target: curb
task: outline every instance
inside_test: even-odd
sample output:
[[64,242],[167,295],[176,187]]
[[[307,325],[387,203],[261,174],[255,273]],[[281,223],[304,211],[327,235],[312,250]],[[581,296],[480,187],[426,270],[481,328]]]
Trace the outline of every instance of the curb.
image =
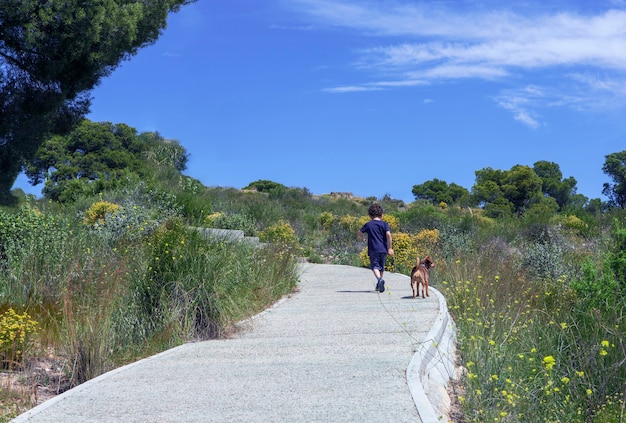
[[430,291],[437,295],[439,303],[439,312],[434,324],[426,336],[424,342],[420,344],[407,369],[407,382],[421,419],[423,423],[448,422],[447,414],[450,406],[450,400],[446,389],[448,381],[454,377],[455,367],[454,361],[456,336],[456,327],[448,311],[446,301],[443,295],[434,288],[430,287]]

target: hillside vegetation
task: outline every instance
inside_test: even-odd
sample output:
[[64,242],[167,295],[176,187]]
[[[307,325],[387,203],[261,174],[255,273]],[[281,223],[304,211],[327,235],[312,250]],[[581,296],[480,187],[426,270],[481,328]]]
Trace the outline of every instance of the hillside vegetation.
[[[244,189],[209,187],[183,174],[188,155],[177,141],[163,139],[158,133],[139,134],[127,126],[84,122],[78,132],[46,143],[27,172],[33,180],[46,183],[42,200],[14,191],[18,205],[0,210],[0,357],[4,376],[20,376],[0,379],[4,421],[35,405],[47,388],[55,394],[123,364],[188,341],[227,336],[236,329],[235,323],[260,311],[295,288],[298,278],[298,256],[313,262],[364,266],[367,254],[354,235],[367,219],[367,208],[373,201],[381,204],[392,229],[396,254],[388,263],[388,270],[408,274],[417,255],[431,254],[438,266],[431,270],[431,283],[444,292],[458,328],[459,363],[465,370],[454,394],[464,411],[456,417],[458,421],[541,422],[624,422],[625,338],[626,230],[619,183],[607,186],[613,202],[590,201],[575,194],[575,179],[562,177],[556,165],[544,162],[505,171],[481,170],[471,192],[438,180],[414,186],[416,201],[409,204],[387,197],[355,198],[346,193],[318,195],[273,181],[253,181]],[[199,227],[237,229],[262,241],[261,245],[204,237]]]

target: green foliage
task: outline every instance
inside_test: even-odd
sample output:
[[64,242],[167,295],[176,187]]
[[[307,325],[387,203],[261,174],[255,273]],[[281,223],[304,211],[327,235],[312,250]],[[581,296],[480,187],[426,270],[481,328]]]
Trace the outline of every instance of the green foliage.
[[0,299],[11,299],[12,305],[19,307],[25,306],[30,299],[39,299],[43,296],[52,295],[56,298],[59,278],[68,271],[66,259],[73,254],[73,245],[81,240],[73,239],[73,235],[69,229],[70,224],[65,217],[51,215],[44,213],[33,207],[25,206],[19,210],[11,212],[0,211],[0,257],[2,272],[0,272]]
[[622,362],[625,351],[623,326],[619,323],[625,304],[622,296],[616,296],[606,278],[600,278],[592,260],[587,260],[584,280],[567,282],[569,275],[556,278],[534,278],[523,261],[517,262],[514,258],[519,252],[501,241],[488,245],[483,245],[438,268],[437,276],[443,285],[448,304],[458,328],[458,348],[467,371],[462,380],[464,388],[459,400],[464,404],[466,421],[524,421],[543,422],[566,421],[596,421],[594,416],[611,414],[612,407],[608,398],[622,398],[625,370]]
[[145,279],[138,279],[132,288],[135,300],[134,309],[157,328],[177,327],[188,338],[221,336],[231,331],[235,322],[261,310],[263,305],[290,290],[295,282],[295,262],[287,255],[279,255],[268,249],[262,253],[244,243],[230,242],[211,243],[203,239],[199,231],[188,229],[177,223],[169,227],[161,227],[151,238],[150,261]]
[[0,314],[0,368],[5,369],[9,369],[17,366],[21,366],[24,358],[28,353],[33,335],[36,331],[37,327],[37,322],[33,320],[27,313],[20,314],[14,311],[12,307]]
[[446,182],[435,178],[422,184],[413,186],[412,192],[416,200],[428,200],[435,204],[443,202],[447,204],[456,204],[469,205],[470,199],[470,194],[468,190],[454,183],[449,184]]
[[258,180],[251,183],[247,186],[242,189],[245,190],[256,190],[257,192],[268,193],[277,196],[287,191],[288,189],[285,185],[275,182],[268,180]]
[[619,286],[616,280],[609,272],[605,272],[600,266],[600,268],[591,260],[588,258],[581,264],[582,272],[581,277],[573,280],[570,285],[573,290],[581,301],[587,304],[589,309],[595,308],[604,310],[608,307],[614,307],[618,296]]
[[178,10],[188,0],[160,0],[147,3],[140,1],[114,2],[86,2],[53,0],[44,2],[15,0],[6,0],[0,6],[0,66],[3,70],[3,77],[0,81],[0,108],[3,112],[0,116],[0,203],[8,203],[11,199],[10,190],[23,165],[32,158],[43,141],[51,134],[67,133],[88,111],[90,102],[89,91],[116,68],[120,62],[136,54],[139,49],[156,41],[166,24],[169,12]]
[[[434,252],[437,251],[437,246],[440,240],[439,230],[435,229],[429,230],[427,229],[413,235],[399,232],[393,233],[393,242],[394,256],[388,256],[386,261],[385,270],[406,274],[410,274],[411,270],[416,264],[416,257],[424,258],[427,254],[433,256]],[[370,263],[367,248],[366,246],[359,254],[361,261],[363,267],[369,267]]]
[[331,229],[332,226],[336,218],[335,217],[331,212],[323,212],[319,214],[319,221],[322,227],[327,230]]
[[527,166],[517,165],[506,171],[496,170],[489,168],[476,171],[476,182],[472,189],[473,195],[477,203],[484,205],[492,217],[496,217],[496,213],[510,213],[508,212],[522,213],[541,198],[543,182],[533,169]]
[[430,228],[437,228],[442,226],[443,222],[447,220],[447,215],[441,208],[437,207],[430,203],[415,202],[414,206],[403,212],[397,215],[403,232],[417,232],[423,229]]
[[91,205],[89,209],[85,213],[86,215],[83,221],[84,224],[89,225],[104,224],[107,218],[110,217],[120,210],[120,205],[104,201],[97,201]]
[[295,232],[289,222],[281,221],[276,224],[267,227],[259,233],[259,237],[260,241],[265,242],[288,246],[297,247],[298,243]]
[[[181,173],[186,169],[188,158],[188,154],[179,141],[166,139],[157,132],[148,132],[139,135],[138,140],[145,151],[144,152],[146,159],[155,165],[159,168],[172,168]],[[191,181],[185,181],[188,183]]]
[[[33,185],[44,182],[43,193],[45,197],[62,203],[75,202],[80,198],[135,185],[140,181],[182,180],[184,189],[180,190],[181,197],[188,193],[196,198],[200,188],[189,179],[180,177],[180,172],[185,169],[188,155],[185,150],[177,141],[164,139],[157,133],[144,133],[138,135],[135,129],[123,124],[113,124],[106,122],[96,123],[85,119],[71,132],[65,136],[55,136],[44,142],[26,169],[26,174]],[[164,182],[154,184],[164,186]]]
[[[27,310],[39,324],[34,339],[66,357],[73,384],[80,383],[116,366],[193,339],[228,335],[238,321],[258,312],[293,288],[298,276],[295,256],[304,254],[313,262],[362,266],[367,258],[355,234],[367,220],[367,206],[372,202],[382,203],[394,237],[395,257],[388,259],[388,270],[408,274],[417,256],[432,255],[438,265],[431,274],[431,283],[446,290],[446,296],[459,329],[459,350],[468,374],[464,381],[467,421],[576,421],[575,411],[591,416],[613,416],[615,408],[606,398],[618,400],[626,376],[620,364],[626,354],[622,324],[626,241],[618,209],[576,207],[570,200],[564,209],[549,190],[565,182],[551,163],[505,171],[485,171],[475,192],[485,194],[481,210],[452,203],[445,208],[424,199],[405,205],[390,198],[370,199],[311,196],[307,189],[289,188],[266,180],[259,192],[245,192],[230,188],[209,188],[180,173],[187,156],[178,143],[166,143],[156,134],[137,134],[125,126],[120,136],[128,150],[143,157],[138,166],[146,181],[129,180],[96,196],[83,192],[74,203],[37,202],[24,196],[24,207],[0,211],[0,309]],[[209,240],[188,227],[201,225],[244,230],[247,236],[256,234],[269,243],[259,248],[243,243]],[[147,141],[154,150],[144,150]]]
[[605,157],[605,162],[601,170],[612,179],[612,183],[604,183],[602,193],[609,198],[609,204],[612,206],[622,208],[626,208],[626,150],[624,151],[610,154]]
[[552,221],[557,225],[561,225],[565,228],[571,231],[574,235],[586,236],[589,234],[590,228],[590,224],[585,221],[577,216],[571,215],[562,214],[554,217]]
[[209,227],[217,228],[221,229],[240,230],[244,231],[244,236],[256,236],[257,232],[256,224],[252,218],[245,214],[236,213],[232,214],[227,214],[220,212],[206,216],[205,220],[205,224]]
[[620,287],[620,291],[622,294],[626,293],[626,229],[620,222],[616,221],[612,230],[612,236],[613,244],[607,258],[607,264]]
[[[577,181],[572,177],[563,180],[562,173],[558,164],[553,162],[543,161],[539,161],[534,164],[533,171],[542,179],[542,192],[554,200],[558,205],[560,211],[568,205],[576,201],[576,187]],[[586,197],[582,202],[586,202]]]

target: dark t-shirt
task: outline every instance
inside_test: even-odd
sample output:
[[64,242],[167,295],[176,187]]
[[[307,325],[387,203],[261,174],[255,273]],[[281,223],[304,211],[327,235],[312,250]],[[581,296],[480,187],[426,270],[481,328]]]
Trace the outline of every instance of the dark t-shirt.
[[387,253],[388,249],[387,243],[386,232],[390,230],[389,224],[382,220],[370,220],[359,230],[368,235],[368,253]]

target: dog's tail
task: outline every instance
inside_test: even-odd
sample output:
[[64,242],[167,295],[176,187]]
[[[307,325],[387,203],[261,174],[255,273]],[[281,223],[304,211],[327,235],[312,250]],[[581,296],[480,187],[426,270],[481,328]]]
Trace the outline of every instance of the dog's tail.
[[416,267],[419,267],[420,265],[420,259],[419,257],[420,256],[416,257]]

